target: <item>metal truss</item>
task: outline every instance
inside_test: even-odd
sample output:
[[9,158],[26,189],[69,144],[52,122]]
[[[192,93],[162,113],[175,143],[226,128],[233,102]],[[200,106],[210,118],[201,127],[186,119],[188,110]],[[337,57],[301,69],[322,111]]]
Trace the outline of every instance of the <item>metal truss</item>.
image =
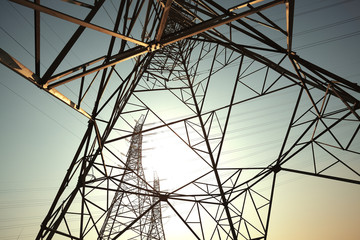
[[[161,206],[159,198],[160,192],[160,184],[157,176],[154,180],[154,185],[152,189],[147,184],[142,164],[142,138],[141,131],[146,117],[142,115],[136,124],[130,144],[129,150],[127,154],[126,168],[121,174],[121,178],[116,182],[111,182],[117,186],[117,190],[109,207],[108,208],[106,218],[101,229],[99,239],[111,239],[116,238],[122,234],[123,229],[131,229],[135,236],[127,236],[128,239],[152,239],[165,240],[161,216]],[[146,214],[143,212],[152,205],[152,210]],[[130,227],[128,225],[136,219],[138,221]]]
[[[35,71],[31,70],[2,49],[0,53],[2,63],[32,83],[88,118],[88,126],[57,194],[42,224],[36,239],[101,239],[106,221],[112,213],[114,196],[130,194],[157,199],[141,204],[134,204],[133,208],[141,208],[141,215],[128,217],[132,210],[117,216],[126,219],[118,229],[108,228],[117,233],[110,239],[128,239],[138,232],[133,226],[142,226],[151,211],[161,215],[159,204],[167,209],[168,214],[184,232],[185,239],[267,239],[272,205],[279,174],[289,172],[356,184],[360,184],[359,165],[360,126],[359,107],[359,86],[298,56],[292,49],[292,39],[294,15],[294,0],[250,0],[231,7],[224,1],[200,0],[176,0],[157,1],[153,0],[113,1],[98,0],[91,2],[66,0],[82,13],[78,16],[48,7],[41,1],[10,0],[34,10],[35,42]],[[128,162],[118,153],[128,148],[128,142],[140,133],[157,148],[164,132],[178,141],[175,149],[168,146],[163,150],[170,164],[187,166],[181,179],[169,183],[168,189],[159,189],[151,184],[140,174],[132,169]],[[40,12],[76,24],[77,28],[66,44],[45,71],[41,73]],[[101,39],[93,46],[87,46],[88,59],[69,69],[63,66],[69,52],[97,37]],[[143,114],[147,116],[141,131],[137,132],[132,123]],[[142,184],[131,184],[126,178],[129,171],[142,179]],[[96,15],[105,16],[105,9],[112,22],[105,22]],[[169,240],[169,236],[164,223],[164,232]],[[125,184],[130,184],[128,189],[121,188]],[[276,132],[270,130],[276,124]],[[148,157],[146,161],[157,161]],[[118,207],[126,208],[126,204]]]

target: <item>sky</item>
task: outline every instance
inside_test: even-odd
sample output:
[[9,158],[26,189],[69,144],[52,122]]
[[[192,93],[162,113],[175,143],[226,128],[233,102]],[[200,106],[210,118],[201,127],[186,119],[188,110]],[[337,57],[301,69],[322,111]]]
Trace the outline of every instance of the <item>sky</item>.
[[[0,184],[0,239],[34,239],[39,229],[39,225],[46,214],[87,126],[86,118],[39,89],[4,66],[0,64],[0,149],[1,153]],[[358,227],[360,221],[360,188],[354,184],[287,173],[280,173],[277,180],[268,239],[360,239],[360,231]],[[342,1],[338,0],[295,1],[294,51],[300,56],[353,82],[360,84],[359,55],[360,27],[359,2],[355,0]],[[239,130],[232,124],[233,130],[228,137],[233,138],[246,139],[242,142],[237,142],[242,148],[229,146],[224,165],[238,164],[232,160],[240,154],[245,158],[255,156],[255,160],[260,162],[267,154],[272,155],[273,139],[281,138],[282,124],[278,119],[286,121],[290,115],[283,113],[294,100],[294,92],[290,91],[270,98],[271,102],[250,103],[236,110],[238,114],[234,119],[244,124]],[[0,47],[9,53],[21,62],[33,69],[33,44],[32,11],[24,7],[2,0],[0,4]],[[173,182],[182,181],[184,171],[191,177],[195,176],[197,169],[203,167],[202,162],[191,171],[178,161],[169,162],[173,152],[184,152],[187,159],[195,158],[180,146],[179,140],[165,130],[157,133],[157,139],[148,136],[144,137],[144,147],[156,149],[144,153],[144,164],[150,177],[153,169],[157,170],[164,189],[171,189]],[[66,42],[75,26],[43,15],[45,20],[42,26],[44,47],[42,72],[56,52]],[[81,43],[61,67],[66,68],[105,51],[101,46],[95,48],[97,41],[103,41],[100,34],[94,34],[94,38],[81,39]],[[171,118],[188,113],[178,111],[181,107],[173,103],[157,111],[167,113],[166,117]],[[264,124],[248,118],[246,113],[252,113],[256,120],[271,114],[275,114],[277,118]],[[211,100],[208,106],[215,106],[219,103],[216,98],[223,97],[214,86],[210,91]],[[167,96],[159,94],[159,97],[148,102],[155,109]],[[164,222],[164,226],[177,232],[169,216]],[[70,11],[74,7],[62,2],[61,7]],[[226,71],[218,73],[220,77],[229,77]],[[146,159],[157,159],[156,164],[152,165]],[[172,216],[169,209],[165,209],[166,215]],[[77,14],[84,16],[84,10],[79,10]],[[139,93],[141,100],[149,97]],[[264,137],[263,141],[258,140],[261,132]],[[357,156],[354,166],[359,167]],[[110,21],[104,18],[104,26]],[[121,151],[126,154],[126,146]],[[57,4],[52,0],[50,4]],[[176,145],[174,149],[168,147]]]

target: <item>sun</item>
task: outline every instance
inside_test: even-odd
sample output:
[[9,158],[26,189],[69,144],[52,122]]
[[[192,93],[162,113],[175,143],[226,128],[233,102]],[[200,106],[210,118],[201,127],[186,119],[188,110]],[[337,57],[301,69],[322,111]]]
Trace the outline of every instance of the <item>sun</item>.
[[162,191],[171,192],[187,184],[197,178],[202,174],[209,171],[209,168],[203,160],[181,139],[181,137],[175,134],[169,129],[162,129],[162,130],[149,136],[144,135],[143,142],[143,158],[142,162],[147,180],[149,180],[153,178],[154,173],[156,173],[160,180],[160,190]]

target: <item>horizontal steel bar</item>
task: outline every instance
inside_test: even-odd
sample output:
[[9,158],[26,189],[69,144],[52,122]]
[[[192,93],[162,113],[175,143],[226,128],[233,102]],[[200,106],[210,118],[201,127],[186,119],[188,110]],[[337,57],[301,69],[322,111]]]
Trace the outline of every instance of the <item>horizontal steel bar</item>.
[[233,7],[228,10],[230,12],[232,12],[238,9],[240,9],[248,6],[249,5],[256,4],[265,0],[250,0],[246,2]]
[[0,62],[7,67],[17,73],[21,76],[37,86],[38,87],[44,90],[53,96],[57,98],[67,105],[79,112],[88,118],[91,119],[91,117],[86,111],[81,108],[78,108],[77,105],[68,98],[55,89],[50,89],[42,88],[41,84],[39,84],[40,78],[29,69],[23,65],[18,61],[2,49],[0,47]]
[[10,55],[7,52],[0,48],[0,62],[7,67],[15,72],[21,76],[25,78],[39,87],[41,87],[40,83],[39,85],[40,79],[40,77],[32,72],[32,71],[23,65],[18,61]]
[[62,0],[62,1],[77,5],[83,7],[89,8],[91,9],[95,6],[82,2],[83,1],[73,0]]
[[63,77],[75,72],[84,68],[85,67],[89,66],[98,62],[106,59],[106,56],[102,56],[102,57],[97,58],[93,60],[87,62],[78,66],[72,68],[68,70],[61,73],[55,75],[50,78],[47,82],[47,84],[57,80]]
[[9,0],[11,1],[19,4],[33,9],[62,19],[94,30],[113,36],[142,46],[147,47],[148,45],[149,44],[143,42],[126,36],[112,31],[94,24],[89,23],[77,18],[71,16],[52,9],[46,7],[29,1],[23,0]]
[[48,88],[53,88],[59,86],[77,79],[90,74],[115,65],[121,62],[131,59],[149,52],[150,51],[146,48],[140,47],[136,47],[120,54],[114,55],[116,56],[111,57],[111,61],[110,61],[105,64],[95,67],[92,68],[81,73],[75,75],[66,79],[59,81],[49,85]]
[[360,181],[351,179],[344,178],[333,176],[318,174],[313,173],[309,172],[302,171],[300,170],[284,168],[281,167],[281,171],[293,172],[294,173],[306,175],[317,177],[325,178],[333,180],[341,181],[350,183],[359,184],[360,184]]

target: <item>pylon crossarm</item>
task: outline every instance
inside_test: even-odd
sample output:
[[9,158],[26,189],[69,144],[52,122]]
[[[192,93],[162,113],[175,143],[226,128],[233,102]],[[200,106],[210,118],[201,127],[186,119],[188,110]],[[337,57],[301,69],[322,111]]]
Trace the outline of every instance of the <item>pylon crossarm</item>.
[[[40,84],[41,80],[40,80],[39,76],[34,73],[29,69],[23,65],[17,60],[11,56],[6,52],[2,49],[0,47],[0,62],[7,67],[18,74],[32,83],[36,86],[40,88],[42,88],[42,85]],[[81,108],[80,108],[73,102],[68,98],[57,90],[55,89],[43,89],[44,90],[51,95],[67,105],[73,109],[77,111],[89,119],[91,119],[91,115]]]
[[12,1],[27,7],[32,8],[37,11],[40,11],[45,13],[62,19],[79,25],[83,27],[89,28],[98,31],[118,38],[146,47],[149,45],[140,41],[123,35],[104,28],[90,23],[63,13],[57,11],[43,6],[39,4],[35,3],[25,0],[10,0]]

